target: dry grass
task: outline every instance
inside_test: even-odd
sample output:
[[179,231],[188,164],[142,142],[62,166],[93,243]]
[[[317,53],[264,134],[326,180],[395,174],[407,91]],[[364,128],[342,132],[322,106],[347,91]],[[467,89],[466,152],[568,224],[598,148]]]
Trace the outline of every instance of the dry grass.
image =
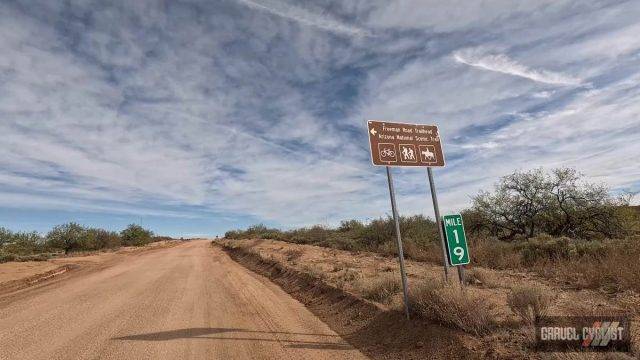
[[287,259],[287,261],[293,262],[297,260],[303,255],[303,251],[299,249],[289,249],[285,251],[285,255]]
[[342,263],[336,263],[338,264],[333,264],[331,272],[338,272],[344,269],[345,269],[345,265]]
[[636,276],[640,273],[640,237],[631,237],[627,239],[606,242],[602,254],[575,259],[568,262],[551,264],[546,267],[541,263],[535,270],[549,277],[566,278],[578,288],[601,288],[610,292],[617,292],[630,289],[640,293],[640,277]]
[[462,290],[461,288],[440,282],[432,281],[415,289],[410,295],[410,306],[413,312],[420,317],[436,321],[442,324],[458,328],[466,332],[477,335],[485,334],[494,327],[493,321],[494,317],[495,305],[491,302],[471,292]]
[[401,282],[399,274],[391,273],[382,273],[374,278],[368,278],[360,280],[358,284],[358,289],[364,298],[385,304],[389,304],[393,296],[401,291]]
[[493,288],[497,287],[495,276],[491,272],[484,269],[476,268],[472,268],[465,271],[465,277],[464,279],[466,284],[471,285],[480,285],[488,287]]
[[567,352],[565,353],[550,353],[542,354],[542,359],[547,360],[633,360],[638,358],[628,354],[617,352]]
[[302,271],[306,274],[312,278],[318,279],[320,280],[324,280],[328,277],[327,276],[324,272],[317,268],[311,265],[306,265],[306,264],[302,266]]
[[355,283],[360,276],[359,272],[351,268],[345,267],[347,268],[341,267],[340,270],[337,270],[338,273],[335,278],[336,286],[340,289],[344,289],[346,284],[351,284]]
[[535,322],[536,318],[546,315],[552,300],[551,294],[547,291],[540,287],[528,286],[518,286],[513,288],[507,298],[507,303],[510,309],[522,319],[526,323],[531,324]]

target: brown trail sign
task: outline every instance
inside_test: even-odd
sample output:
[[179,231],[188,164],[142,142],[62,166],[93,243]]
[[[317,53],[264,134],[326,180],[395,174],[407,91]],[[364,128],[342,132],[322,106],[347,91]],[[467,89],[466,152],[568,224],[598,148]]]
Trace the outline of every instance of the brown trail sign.
[[437,126],[431,125],[409,124],[378,121],[368,121],[368,128],[372,160],[373,164],[379,166],[409,166],[440,167],[445,166],[445,160],[441,145],[439,133]]
[[[407,278],[405,268],[401,234],[392,176],[390,166],[413,167],[427,167],[427,171],[434,209],[436,222],[441,220],[435,186],[431,167],[445,167],[445,161],[439,132],[437,126],[433,125],[409,124],[369,120],[368,125],[368,134],[373,166],[386,166],[387,176],[396,237],[401,277],[403,289],[405,313],[408,319],[410,315]],[[443,254],[444,281],[448,281],[448,274],[447,253],[442,226],[438,226]],[[461,283],[463,283],[464,276],[462,266],[457,266]]]

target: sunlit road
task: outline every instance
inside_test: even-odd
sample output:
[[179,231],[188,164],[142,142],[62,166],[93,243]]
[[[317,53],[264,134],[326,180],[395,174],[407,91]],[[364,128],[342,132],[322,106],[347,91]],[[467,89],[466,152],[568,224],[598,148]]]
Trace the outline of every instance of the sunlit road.
[[363,355],[349,345],[299,303],[269,281],[250,272],[231,260],[220,249],[210,246],[208,241],[194,241],[176,246],[129,256],[105,269],[73,275],[47,285],[0,298],[0,359],[305,359],[365,359]]

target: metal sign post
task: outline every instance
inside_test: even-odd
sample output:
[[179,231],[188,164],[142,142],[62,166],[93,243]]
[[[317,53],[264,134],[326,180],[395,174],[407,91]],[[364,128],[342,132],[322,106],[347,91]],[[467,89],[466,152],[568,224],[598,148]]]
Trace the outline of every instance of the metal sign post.
[[410,317],[409,309],[408,288],[404,260],[403,249],[400,229],[399,218],[397,210],[396,202],[395,197],[395,193],[391,171],[389,165],[386,168],[391,204],[393,217],[395,225],[395,232],[397,241],[397,245],[400,268],[403,289],[404,303],[405,313],[408,320]]
[[447,253],[444,234],[441,224],[441,220],[439,206],[436,193],[436,190],[431,167],[428,167],[427,170],[429,183],[430,187],[434,210],[435,216],[435,220],[437,224],[438,229],[441,242],[441,246],[443,255],[443,259],[444,275],[445,282],[448,282],[448,274]]

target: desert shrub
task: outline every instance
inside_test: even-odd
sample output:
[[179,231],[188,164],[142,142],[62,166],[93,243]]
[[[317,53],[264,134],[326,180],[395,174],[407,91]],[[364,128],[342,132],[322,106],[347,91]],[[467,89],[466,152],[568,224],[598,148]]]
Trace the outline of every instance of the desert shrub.
[[[63,251],[67,254],[76,251],[88,251],[120,247],[123,243],[123,238],[116,232],[95,228],[88,228],[72,222],[56,226],[43,237],[35,232],[14,232],[0,227],[0,262],[13,261],[36,261],[45,260],[53,256],[55,252]],[[167,239],[162,237],[154,238],[151,232],[136,225],[131,225],[121,233],[127,236],[128,245],[142,245],[152,241]]]
[[279,240],[282,238],[281,232],[276,230],[272,230],[261,234],[260,238],[266,239]]
[[55,249],[60,249],[67,253],[79,247],[79,240],[84,229],[79,225],[75,223],[69,223],[55,226],[46,236],[46,241],[47,247]]
[[122,241],[121,237],[117,232],[109,231],[102,229],[97,229],[94,228],[86,230],[91,236],[94,240],[96,249],[111,249],[120,247],[122,245]]
[[557,260],[562,260],[570,258],[571,248],[571,240],[565,237],[555,238],[545,234],[540,234],[519,244],[523,263],[526,265],[531,265],[542,259]]
[[121,231],[122,243],[123,245],[132,246],[141,246],[150,243],[152,240],[153,233],[139,225],[135,224],[130,224],[127,228]]
[[347,220],[341,222],[337,230],[338,232],[345,233],[352,232],[357,233],[362,231],[365,227],[365,226],[361,221],[355,220]]
[[507,298],[507,303],[510,309],[524,321],[530,324],[534,323],[538,317],[546,315],[551,304],[552,298],[550,294],[545,290],[543,288],[531,286],[518,286],[511,289],[511,291]]
[[244,232],[241,230],[232,230],[225,232],[224,238],[229,239],[241,239],[243,236]]
[[46,243],[49,248],[60,249],[67,253],[84,249],[89,243],[86,238],[86,229],[74,222],[56,226],[46,235]]
[[482,236],[474,239],[470,239],[469,243],[472,262],[474,264],[495,269],[502,269],[519,268],[521,264],[521,256],[515,245],[511,243],[500,241],[494,238],[489,238]]
[[345,269],[345,264],[343,263],[334,263],[331,272],[338,272]]
[[29,255],[17,256],[13,261],[25,262],[30,261],[46,261],[52,258],[55,254],[45,253],[40,253],[38,254],[33,254]]
[[568,261],[535,264],[535,270],[547,277],[565,279],[573,286],[577,288],[586,288],[601,289],[611,292],[630,290],[640,291],[640,279],[637,275],[640,271],[640,237],[632,237],[627,239],[617,240],[607,240],[594,245],[585,245],[590,249],[584,255],[573,257]]
[[466,284],[471,285],[484,285],[490,287],[495,287],[495,277],[488,271],[483,269],[477,268],[470,268],[465,271],[464,279]]
[[540,262],[550,261],[553,262],[565,261],[569,259],[590,258],[606,257],[608,249],[601,240],[576,240],[563,237],[555,238],[545,234],[540,234],[535,237],[525,240],[515,246],[521,253],[523,265],[530,266]]
[[2,263],[14,261],[16,260],[16,256],[15,254],[1,253],[0,254],[0,263]]
[[278,240],[282,239],[283,233],[277,229],[269,228],[262,224],[258,224],[249,227],[245,230],[230,230],[225,233],[225,238],[230,239],[244,239],[253,238],[274,239]]
[[485,334],[494,326],[493,320],[494,318],[495,304],[480,296],[468,291],[464,291],[460,288],[441,282],[432,281],[434,282],[428,282],[414,289],[410,294],[410,307],[414,313],[423,318],[439,322],[444,325],[451,326],[476,335]]
[[[425,244],[418,244],[414,241],[410,239],[403,239],[403,251],[405,258],[420,261],[425,261],[437,263],[442,263],[442,251],[439,242],[432,242]],[[395,238],[393,240],[379,245],[377,248],[368,250],[383,254],[389,256],[398,256],[397,245]]]
[[362,279],[359,281],[358,288],[364,298],[381,303],[388,303],[394,295],[401,291],[401,282],[399,274],[387,273],[383,273],[373,278]]
[[589,257],[598,258],[603,257],[607,255],[608,249],[605,245],[603,241],[595,240],[590,241],[574,241],[570,248],[570,257],[576,258],[577,257]]
[[41,236],[35,232],[12,232],[5,230],[4,236],[6,241],[2,249],[3,252],[19,255],[27,255],[41,252],[43,249],[44,242]]
[[0,249],[2,249],[3,245],[11,241],[12,237],[12,232],[9,230],[2,227],[0,227]]
[[324,280],[327,276],[322,270],[315,267],[314,266],[306,264],[302,266],[302,272],[307,275],[311,278],[320,280]]
[[287,232],[287,237],[291,242],[303,244],[314,244],[318,245],[323,244],[328,244],[327,240],[328,240],[330,230],[320,225],[316,225],[311,227],[307,228],[298,229]]
[[346,267],[348,268],[345,268],[341,275],[339,277],[346,282],[352,282],[356,280],[360,277],[360,273],[356,270],[351,268]]
[[[268,228],[263,225],[254,225],[245,230],[233,230],[225,232],[225,238],[232,239],[239,239],[258,238],[279,240],[302,244],[309,244],[351,251],[374,251],[391,255],[396,253],[395,246],[395,226],[391,217],[375,219],[368,223],[355,220],[343,221],[336,229],[320,225],[284,231]],[[419,260],[430,259],[434,258],[433,246],[438,244],[438,232],[435,222],[423,216],[400,217],[400,224],[407,257]]]
[[108,248],[116,248],[122,245],[122,239],[118,233],[96,228],[86,228],[75,223],[69,223],[54,227],[46,236],[46,247],[50,249],[59,249],[63,250],[67,253],[75,251],[87,251],[98,250]]

